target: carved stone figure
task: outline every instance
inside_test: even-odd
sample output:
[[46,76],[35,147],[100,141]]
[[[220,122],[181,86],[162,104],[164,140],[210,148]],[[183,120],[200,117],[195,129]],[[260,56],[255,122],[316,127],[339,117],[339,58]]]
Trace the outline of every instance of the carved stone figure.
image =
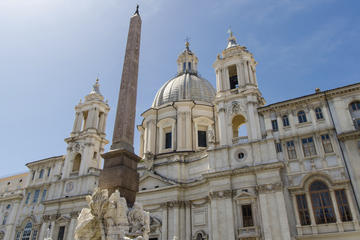
[[121,197],[119,191],[115,191],[109,198],[107,189],[96,189],[92,196],[88,196],[86,199],[90,208],[83,208],[78,218],[78,222],[75,231],[75,240],[117,240],[128,239],[147,240],[150,229],[150,220],[149,213],[145,212],[140,204],[135,202],[133,208],[129,210],[125,198]]
[[127,217],[128,208],[127,205],[126,200],[120,196],[120,192],[117,190],[110,196],[109,201],[109,203],[108,208],[104,216],[105,219],[108,227],[110,226],[117,225],[128,226],[129,224]]
[[145,166],[148,171],[152,171],[153,170],[154,160],[154,154],[150,152],[146,152],[145,154],[145,158],[143,159]]
[[143,209],[142,205],[138,203],[134,203],[133,209],[129,211],[128,217],[130,225],[130,233],[133,234],[149,233],[150,229],[150,220],[149,213],[145,212]]

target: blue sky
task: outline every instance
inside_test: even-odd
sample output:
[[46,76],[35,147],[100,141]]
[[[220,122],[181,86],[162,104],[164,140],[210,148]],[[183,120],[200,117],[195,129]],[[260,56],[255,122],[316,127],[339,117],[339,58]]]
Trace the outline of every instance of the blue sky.
[[[212,66],[217,54],[226,47],[227,31],[230,25],[240,45],[246,45],[258,62],[257,75],[260,89],[268,104],[312,93],[316,87],[325,90],[359,82],[360,30],[359,1],[341,0],[224,0],[220,1],[200,0],[195,1],[187,0],[176,1],[164,0],[76,0],[0,0],[0,7],[0,98],[1,106],[0,123],[2,135],[0,139],[2,166],[0,170],[0,177],[27,171],[24,163],[66,153],[66,146],[63,139],[69,136],[74,121],[74,107],[91,89],[96,77],[100,78],[101,90],[111,107],[107,125],[108,140],[111,139],[129,21],[137,3],[140,3],[140,14],[143,19],[137,105],[137,124],[141,123],[140,114],[150,107],[157,90],[176,73],[176,58],[184,48],[185,38],[189,36],[192,50],[199,57],[199,73],[215,86],[215,75]],[[135,140],[135,147],[138,152],[138,133]]]

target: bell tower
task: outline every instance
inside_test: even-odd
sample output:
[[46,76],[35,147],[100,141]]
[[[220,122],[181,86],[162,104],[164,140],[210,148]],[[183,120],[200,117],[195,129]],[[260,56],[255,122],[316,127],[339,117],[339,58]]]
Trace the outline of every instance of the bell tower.
[[108,142],[105,138],[105,126],[108,113],[110,109],[108,105],[104,100],[104,98],[100,92],[99,80],[97,79],[91,92],[85,96],[84,102],[80,101],[78,105],[75,108],[76,113],[73,128],[69,138],[66,138],[65,141],[68,145],[67,150],[62,178],[68,178],[74,176],[81,176],[89,174],[92,170],[101,169],[101,158],[100,154],[104,152],[104,147]]
[[253,56],[245,46],[240,46],[237,41],[231,30],[229,30],[229,35],[227,47],[223,50],[221,55],[219,54],[213,66],[216,73],[216,82],[217,92],[215,100],[216,110],[217,108],[218,124],[220,145],[230,145],[235,142],[242,141],[242,142],[261,138],[259,119],[256,108],[265,104],[265,102],[258,88],[256,76],[256,62]]

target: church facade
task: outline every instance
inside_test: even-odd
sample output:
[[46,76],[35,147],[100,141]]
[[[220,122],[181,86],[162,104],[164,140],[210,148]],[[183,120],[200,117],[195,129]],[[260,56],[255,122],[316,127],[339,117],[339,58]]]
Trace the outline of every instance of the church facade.
[[[208,240],[309,239],[360,239],[359,214],[360,184],[360,83],[325,91],[317,90],[312,94],[267,105],[259,89],[256,74],[256,62],[252,54],[243,46],[238,45],[235,38],[231,33],[225,50],[215,59],[216,88],[198,74],[198,59],[187,43],[185,49],[177,58],[177,75],[165,83],[158,91],[151,107],[142,114],[143,122],[137,127],[140,133],[140,148],[139,155],[142,159],[138,167],[140,183],[137,199],[151,215],[151,230],[150,239]],[[105,127],[109,107],[100,92],[98,81],[91,92],[75,108],[76,113],[72,133],[65,140],[67,144],[66,154],[28,163],[29,172],[0,180],[0,239],[33,240],[49,237],[56,240],[73,239],[78,213],[87,205],[85,197],[97,187],[101,170],[101,155],[106,144]]]

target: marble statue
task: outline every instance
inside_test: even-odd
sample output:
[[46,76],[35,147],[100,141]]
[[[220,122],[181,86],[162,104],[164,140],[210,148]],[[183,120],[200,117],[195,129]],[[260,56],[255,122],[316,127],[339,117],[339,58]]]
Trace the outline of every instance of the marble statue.
[[75,240],[119,240],[128,239],[147,240],[150,229],[150,220],[149,213],[144,211],[142,205],[136,202],[134,204],[133,208],[128,209],[126,199],[120,196],[120,192],[116,190],[109,198],[108,193],[108,189],[97,189],[95,191],[92,196],[87,197],[89,208],[83,208],[78,218],[78,222],[75,231]]

